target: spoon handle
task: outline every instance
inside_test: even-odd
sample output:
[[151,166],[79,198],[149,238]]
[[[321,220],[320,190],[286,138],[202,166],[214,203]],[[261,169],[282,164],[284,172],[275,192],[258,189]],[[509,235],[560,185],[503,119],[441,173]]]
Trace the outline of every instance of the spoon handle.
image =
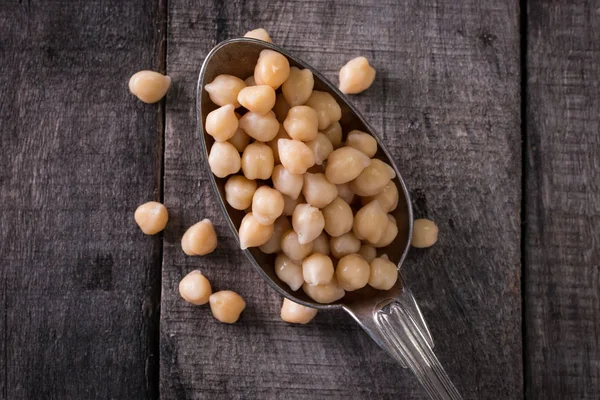
[[433,343],[417,304],[409,289],[404,287],[399,297],[379,304],[373,309],[345,307],[344,309],[353,317],[378,344],[404,367],[409,367],[431,398],[437,400],[458,400],[463,399],[453,384],[433,351]]

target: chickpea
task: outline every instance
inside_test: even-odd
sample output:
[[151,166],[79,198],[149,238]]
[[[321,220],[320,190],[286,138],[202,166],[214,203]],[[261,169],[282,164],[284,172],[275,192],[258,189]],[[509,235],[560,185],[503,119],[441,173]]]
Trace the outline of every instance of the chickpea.
[[285,254],[278,254],[275,260],[275,272],[278,278],[288,285],[292,291],[296,291],[303,285],[304,281],[301,264],[294,261]]
[[319,253],[325,255],[329,255],[330,251],[329,238],[326,233],[322,232],[312,243],[313,243],[313,252],[315,253]]
[[398,270],[396,265],[388,260],[387,258],[380,257],[370,261],[370,275],[368,283],[371,287],[381,290],[388,290],[392,288],[398,279]]
[[312,308],[301,305],[294,302],[286,298],[284,298],[281,310],[280,315],[283,321],[290,323],[301,324],[306,324],[312,320],[317,314],[317,309]]
[[255,86],[256,86],[256,81],[255,83],[254,76],[252,75],[250,76],[244,80],[246,87]]
[[181,242],[182,249],[186,255],[192,256],[199,255],[205,255],[211,253],[216,249],[218,241],[217,236],[212,223],[209,219],[205,219],[189,227],[182,237]]
[[258,247],[262,252],[266,254],[272,254],[277,253],[281,251],[281,238],[283,233],[291,229],[291,225],[287,217],[281,216],[275,220],[274,224],[274,231],[270,239],[264,244]]
[[377,257],[377,253],[376,249],[373,245],[367,244],[362,244],[358,252],[358,254],[364,258],[367,262],[370,262]]
[[322,304],[327,304],[332,303],[340,299],[345,295],[345,291],[338,283],[335,276],[329,283],[320,285],[312,285],[305,282],[302,287],[305,293],[311,298],[315,301]]
[[230,324],[234,323],[239,319],[240,315],[245,308],[246,304],[242,297],[233,291],[226,290],[224,291],[220,291],[213,294],[209,297],[209,302],[212,314],[215,318],[221,322]]
[[323,173],[312,174],[308,172],[304,174],[304,184],[302,190],[302,192],[307,202],[313,206],[319,208],[323,208],[334,200],[338,194],[336,185],[333,184],[328,181]]
[[244,36],[244,37],[257,39],[260,40],[267,42],[272,43],[272,41],[268,33],[265,29],[261,28],[259,28],[247,32]]
[[340,148],[342,141],[342,130],[341,126],[339,122],[333,122],[330,126],[323,130],[320,131],[329,139],[332,144],[334,149]]
[[369,134],[358,130],[352,130],[348,135],[346,139],[346,146],[349,146],[361,151],[367,155],[370,158],[374,157],[377,151],[377,142],[375,138]]
[[239,93],[246,85],[242,79],[231,75],[223,74],[217,76],[211,83],[207,84],[204,88],[209,94],[211,101],[218,106],[233,105],[234,109],[240,107],[240,104],[237,99]]
[[304,244],[299,243],[299,238],[297,233],[293,230],[285,231],[282,236],[281,243],[282,252],[292,260],[300,261],[312,253],[313,246],[312,242]]
[[322,233],[325,222],[322,212],[318,209],[308,204],[298,204],[295,209],[292,216],[292,226],[294,230],[298,235],[298,242],[301,244],[307,244],[313,241]]
[[433,246],[437,242],[438,236],[438,229],[437,225],[433,221],[426,219],[418,219],[414,221],[413,228],[413,232],[411,242],[411,246],[418,248],[425,248]]
[[336,277],[339,284],[345,291],[352,291],[360,289],[367,285],[370,277],[370,265],[363,257],[358,254],[350,254],[341,258],[337,264],[336,273]]
[[333,147],[329,139],[322,133],[318,133],[314,140],[307,142],[307,146],[311,149],[314,155],[316,165],[322,165],[323,163],[333,151]]
[[239,121],[235,114],[233,105],[229,104],[213,110],[207,115],[205,123],[205,130],[210,135],[218,142],[224,142],[234,136],[239,127]]
[[305,105],[314,109],[318,115],[318,129],[323,130],[330,126],[341,119],[341,109],[332,95],[326,92],[318,91],[314,90]]
[[282,93],[289,105],[294,106],[303,105],[309,98],[312,92],[314,84],[314,80],[312,72],[308,69],[301,70],[296,67],[291,67],[289,77],[282,85]]
[[290,71],[289,62],[285,56],[273,50],[262,50],[254,70],[254,76],[255,82],[259,85],[263,85],[265,84],[270,86],[274,89],[277,89],[289,77]]
[[286,101],[283,95],[281,93],[276,95],[276,101],[273,110],[276,116],[277,120],[281,123],[283,123],[287,116],[288,112],[291,107],[290,106]]
[[390,180],[390,182],[385,186],[381,192],[373,196],[362,197],[362,204],[365,205],[374,200],[378,200],[385,212],[390,212],[396,209],[397,205],[398,205],[399,195],[398,189],[394,181]]
[[355,94],[363,91],[370,87],[374,80],[376,73],[375,69],[370,66],[368,60],[364,57],[358,57],[351,60],[344,66],[340,69],[339,76],[340,83],[339,90],[346,94]]
[[220,178],[223,178],[229,175],[237,173],[240,169],[241,163],[240,155],[235,147],[230,142],[215,142],[212,146],[209,155],[208,161],[213,174]]
[[374,201],[362,207],[356,214],[354,218],[353,232],[360,240],[365,239],[371,243],[377,243],[383,237],[384,231],[381,227],[387,227],[389,222],[387,215],[382,208],[379,201]]
[[324,230],[330,235],[334,237],[340,236],[352,230],[354,216],[351,207],[340,197],[336,197],[330,204],[323,208],[322,212],[325,220],[325,225]]
[[314,253],[303,260],[302,265],[303,277],[305,282],[313,285],[326,284],[330,282],[334,275],[334,268],[332,260],[329,256],[318,253]]
[[373,196],[379,194],[396,175],[395,170],[390,166],[384,162],[378,159],[372,159],[371,164],[364,169],[359,176],[354,179],[351,183],[350,186],[353,191],[360,196]]
[[179,292],[182,298],[193,305],[203,305],[209,302],[209,298],[213,292],[209,281],[200,271],[194,270],[185,276],[179,283]]
[[305,197],[301,195],[297,197],[299,198],[293,199],[289,196],[283,195],[283,215],[290,216],[294,213],[294,209],[295,211],[297,205],[305,202],[304,198]]
[[158,102],[164,97],[171,84],[171,78],[168,76],[154,71],[144,70],[138,72],[131,76],[128,84],[130,92],[143,102],[149,104]]
[[350,188],[350,184],[348,183],[343,183],[345,184],[340,184],[336,185],[338,189],[338,193],[339,197],[340,197],[349,204],[352,204],[355,196],[353,191]]
[[276,96],[274,89],[267,85],[257,85],[255,86],[247,87],[241,90],[238,95],[238,102],[244,107],[255,114],[263,115],[269,112],[275,104]]
[[315,163],[314,156],[310,148],[304,143],[298,140],[280,139],[278,141],[278,147],[279,155],[282,165],[290,172],[294,174],[303,174]]
[[281,139],[291,139],[291,138],[287,133],[284,128],[283,125],[280,125],[279,131],[275,138],[270,141],[267,143],[272,150],[273,151],[274,159],[275,164],[279,164],[281,163],[279,155],[278,144],[278,140]]
[[257,247],[267,243],[273,234],[274,230],[274,225],[263,225],[255,218],[252,211],[245,215],[241,222],[239,233],[240,248],[244,250],[249,247]]
[[333,183],[338,184],[348,183],[360,175],[364,169],[368,167],[372,162],[370,158],[360,151],[353,148],[345,146],[333,151],[328,158],[325,173],[328,180]]
[[252,211],[256,220],[263,225],[271,225],[278,217],[282,215],[284,206],[284,200],[282,194],[278,191],[267,186],[261,186],[256,191],[253,197],[252,206]]
[[350,254],[357,253],[361,246],[361,241],[351,232],[349,232],[344,234],[337,237],[330,238],[330,249],[331,253],[334,257],[339,259],[345,256]]
[[264,180],[270,178],[274,167],[274,159],[272,150],[268,145],[259,142],[255,142],[248,145],[244,151],[241,160],[241,168],[247,179],[260,179]]
[[398,228],[396,220],[391,214],[388,214],[387,217],[389,221],[385,230],[380,240],[376,243],[374,243],[374,246],[379,248],[388,246],[393,242],[396,237],[398,233]]
[[273,170],[272,177],[273,186],[281,193],[290,197],[293,199],[297,199],[301,192],[303,186],[304,180],[302,174],[292,174],[281,165],[276,165]]
[[240,127],[236,132],[228,141],[230,143],[235,147],[238,152],[242,153],[250,141],[250,138]]
[[168,221],[168,212],[166,207],[162,204],[157,202],[152,201],[140,205],[136,210],[134,214],[134,219],[144,234],[153,235],[165,229]]
[[247,179],[245,176],[237,175],[229,178],[224,186],[226,196],[226,200],[229,205],[235,209],[240,210],[244,210],[251,206],[252,202],[252,199],[257,188],[257,184],[255,181]]
[[243,129],[250,137],[262,142],[267,142],[275,138],[279,131],[280,125],[272,112],[267,112],[264,116],[253,112],[247,112],[239,121],[239,127]]
[[308,106],[294,106],[289,110],[285,120],[284,120],[283,124],[288,134],[295,140],[306,141],[314,140],[316,138],[318,131],[318,123],[317,112]]

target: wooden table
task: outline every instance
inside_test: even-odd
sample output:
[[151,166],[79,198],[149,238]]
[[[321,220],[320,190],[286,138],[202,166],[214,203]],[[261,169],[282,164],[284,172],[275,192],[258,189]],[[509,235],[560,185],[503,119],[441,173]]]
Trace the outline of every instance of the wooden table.
[[[600,395],[600,174],[600,1],[485,0],[439,1],[217,1],[205,3],[188,0],[26,1],[6,0],[0,8],[0,149],[0,399],[367,399],[422,399],[426,396],[408,371],[397,366],[342,312],[323,312],[308,326],[290,326],[279,320],[280,297],[263,282],[236,248],[208,183],[195,130],[194,95],[198,71],[207,52],[218,42],[264,26],[276,42],[309,62],[335,81],[339,68],[352,57],[366,55],[378,71],[373,88],[351,99],[386,141],[411,190],[416,216],[435,219],[441,231],[439,244],[428,250],[413,250],[402,268],[428,320],[440,359],[466,399],[598,399]],[[246,298],[248,305],[239,324],[217,324],[206,307],[193,307],[181,300],[176,286],[187,271],[203,269],[217,289],[233,289]],[[157,106],[139,103],[127,90],[128,77],[140,68],[167,72],[174,80],[166,100]],[[179,238],[187,227],[205,217],[213,219],[221,241],[217,251],[206,257],[184,257]],[[131,218],[138,204],[151,200],[163,201],[170,210],[170,223],[162,236],[143,236]]]

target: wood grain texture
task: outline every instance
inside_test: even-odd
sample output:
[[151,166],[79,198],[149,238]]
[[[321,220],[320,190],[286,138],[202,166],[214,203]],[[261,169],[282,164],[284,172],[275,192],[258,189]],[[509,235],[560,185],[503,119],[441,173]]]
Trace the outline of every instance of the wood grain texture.
[[156,106],[142,104],[127,91],[128,77],[138,69],[156,67],[155,51],[157,10],[155,1],[123,1],[39,2],[4,1],[0,9],[0,57],[3,67],[0,76],[0,149],[0,302],[0,398],[8,400],[21,399],[145,398],[157,396],[157,352],[161,238],[144,236],[135,225],[132,214],[138,204],[158,198],[160,154]]
[[[308,326],[289,326],[279,319],[280,298],[253,270],[235,246],[210,187],[195,126],[194,98],[197,76],[204,57],[218,41],[242,35],[251,28],[266,27],[275,42],[291,50],[335,81],[339,68],[352,57],[365,54],[379,72],[373,87],[353,100],[386,141],[413,193],[416,213],[436,220],[441,230],[440,243],[430,250],[413,250],[403,269],[421,305],[436,342],[436,351],[466,399],[520,398],[522,394],[521,302],[520,291],[520,209],[521,163],[519,43],[518,3],[490,1],[434,2],[405,1],[297,2],[220,1],[201,6],[190,0],[170,0],[167,67],[176,85],[167,98],[165,150],[165,200],[173,220],[165,232],[161,321],[161,395],[163,399],[217,399],[426,398],[413,377],[389,359],[347,316],[337,312],[322,313]],[[240,293],[249,303],[239,323],[230,326],[215,322],[208,307],[191,307],[179,298],[177,284],[187,272],[199,268],[209,277],[215,290],[230,289]],[[208,257],[184,257],[179,241],[186,228],[204,217],[214,220],[221,245]]]
[[600,395],[600,246],[598,242],[600,235],[600,167],[600,1],[551,2],[531,0],[528,8],[527,83],[527,170],[525,279],[527,384],[527,396],[532,399],[562,398],[567,399],[598,399]]

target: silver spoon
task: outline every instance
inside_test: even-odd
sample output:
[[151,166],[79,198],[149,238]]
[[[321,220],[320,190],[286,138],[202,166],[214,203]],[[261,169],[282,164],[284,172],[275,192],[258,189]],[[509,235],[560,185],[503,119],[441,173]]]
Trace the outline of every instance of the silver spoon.
[[[432,338],[415,299],[401,277],[393,288],[387,291],[379,291],[367,287],[347,294],[340,300],[331,304],[320,304],[313,301],[301,290],[294,292],[275,275],[274,268],[274,256],[262,253],[257,247],[243,250],[253,266],[266,282],[282,295],[297,303],[322,310],[341,308],[353,317],[378,345],[387,352],[405,368],[409,367],[432,399],[462,399],[432,350],[434,346]],[[252,75],[260,52],[265,49],[272,49],[287,57],[291,66],[312,70],[315,82],[314,89],[328,92],[336,99],[342,110],[341,125],[345,133],[355,129],[370,133],[378,141],[378,152],[375,157],[382,159],[392,166],[396,172],[395,182],[399,190],[399,203],[393,214],[398,224],[398,234],[395,240],[383,250],[390,260],[400,267],[409,249],[413,223],[413,214],[408,190],[390,154],[374,131],[340,91],[316,70],[278,46],[251,38],[237,38],[222,42],[212,49],[206,57],[200,72],[196,96],[198,130],[206,163],[208,169],[208,153],[214,141],[212,137],[204,132],[204,125],[207,114],[216,108],[203,87],[221,73],[245,78]],[[239,243],[238,231],[244,212],[232,208],[226,203],[224,187],[226,179],[220,179],[209,173],[215,191],[226,220]]]

